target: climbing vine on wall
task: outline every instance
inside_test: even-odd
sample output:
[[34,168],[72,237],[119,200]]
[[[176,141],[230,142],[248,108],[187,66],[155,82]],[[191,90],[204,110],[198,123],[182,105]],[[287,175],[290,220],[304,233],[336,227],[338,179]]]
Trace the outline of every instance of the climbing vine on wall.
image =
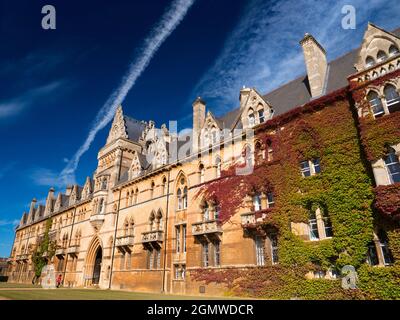
[[38,244],[35,251],[32,255],[32,261],[34,268],[35,273],[35,277],[34,281],[37,281],[41,275],[42,270],[44,266],[46,266],[48,261],[51,260],[55,253],[56,247],[56,242],[51,240],[49,234],[52,223],[51,218],[46,221],[45,231],[41,240]]
[[[327,280],[306,280],[304,274],[316,267],[324,270],[339,269],[347,263],[359,268],[365,264],[368,244],[373,238],[373,197],[372,180],[362,160],[362,153],[348,92],[343,89],[272,120],[257,128],[256,138],[264,142],[268,139],[275,141],[272,145],[274,161],[270,162],[265,159],[255,167],[253,174],[245,176],[235,176],[235,164],[223,173],[220,179],[204,185],[200,192],[202,197],[215,199],[220,202],[223,213],[223,222],[228,221],[244,203],[243,199],[252,192],[257,191],[261,192],[272,191],[275,196],[275,207],[266,212],[266,219],[262,225],[265,227],[272,224],[278,228],[279,265],[237,275],[240,280],[241,294],[277,298],[300,296],[304,298],[353,297],[360,298],[369,296],[369,291],[345,293],[340,289],[340,283]],[[328,212],[332,225],[334,236],[330,239],[319,241],[305,241],[291,231],[291,223],[308,222],[309,211],[321,206]],[[320,158],[321,173],[304,179],[300,173],[300,161]],[[213,281],[218,282],[236,275],[227,271],[221,275],[212,275],[218,271],[195,274],[197,280]],[[374,295],[379,297],[379,290],[375,290]],[[301,289],[308,287],[310,294]],[[257,280],[266,278],[265,282]]]

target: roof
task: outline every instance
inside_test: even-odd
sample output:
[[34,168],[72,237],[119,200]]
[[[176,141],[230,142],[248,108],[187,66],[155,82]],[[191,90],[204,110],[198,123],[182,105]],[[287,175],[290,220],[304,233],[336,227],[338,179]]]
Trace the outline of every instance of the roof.
[[[263,98],[270,103],[274,109],[274,115],[280,115],[298,106],[300,106],[310,101],[312,97],[311,96],[307,75],[303,75],[299,77],[264,95]],[[328,94],[336,90],[348,85],[347,77],[356,72],[354,65],[358,57],[359,51],[361,47],[358,48],[351,51],[328,63],[328,75],[325,94]],[[390,33],[396,36],[400,36],[400,28],[399,28]]]
[[124,115],[125,124],[129,140],[137,142],[141,136],[145,128],[145,124],[142,122]]

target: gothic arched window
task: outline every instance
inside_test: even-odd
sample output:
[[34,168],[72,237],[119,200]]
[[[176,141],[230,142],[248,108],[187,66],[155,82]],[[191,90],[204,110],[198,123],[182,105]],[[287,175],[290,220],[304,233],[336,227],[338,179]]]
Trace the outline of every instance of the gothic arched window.
[[367,96],[367,98],[371,107],[373,115],[376,117],[378,117],[384,115],[385,112],[383,107],[382,102],[378,94],[374,91],[370,91]]
[[373,59],[371,56],[368,56],[366,59],[365,64],[367,68],[372,67],[375,63],[374,57]]
[[400,110],[400,98],[399,94],[394,86],[390,84],[389,84],[385,86],[384,91],[386,102],[387,107],[390,113]]

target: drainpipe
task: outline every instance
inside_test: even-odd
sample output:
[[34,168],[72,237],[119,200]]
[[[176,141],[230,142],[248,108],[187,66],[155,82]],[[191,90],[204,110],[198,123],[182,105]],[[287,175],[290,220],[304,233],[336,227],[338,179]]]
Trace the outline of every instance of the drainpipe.
[[[76,214],[77,206],[75,206],[73,215],[73,219],[71,229],[70,236],[68,242],[68,247],[66,249],[70,248],[72,237],[74,226]],[[65,276],[67,267],[68,259],[68,254],[66,251],[66,256],[64,269],[63,273],[62,284],[64,285]]]
[[168,225],[169,207],[170,179],[170,169],[168,172],[168,176],[167,197],[166,214],[165,225],[164,244],[164,255],[163,268],[162,287],[162,291],[160,292],[164,293],[165,291],[166,273],[166,269],[167,249],[167,241]]
[[119,194],[117,208],[117,213],[116,222],[115,226],[113,243],[112,250],[111,264],[110,269],[110,273],[108,289],[111,289],[112,280],[113,272],[114,259],[115,251],[115,246],[117,233],[119,216],[120,204],[122,189],[123,188],[119,189]]

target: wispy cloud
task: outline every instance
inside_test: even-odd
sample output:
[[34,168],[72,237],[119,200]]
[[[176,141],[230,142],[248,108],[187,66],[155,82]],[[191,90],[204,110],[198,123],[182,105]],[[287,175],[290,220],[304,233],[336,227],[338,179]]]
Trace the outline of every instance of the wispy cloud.
[[45,168],[33,168],[29,174],[30,177],[35,184],[39,186],[46,186],[57,187],[61,188],[68,184],[73,184],[76,182],[75,181],[74,177],[64,177],[60,177],[60,174],[52,170]]
[[75,172],[82,156],[90,147],[98,132],[106,126],[112,119],[118,106],[122,103],[126,96],[137,80],[149,64],[151,60],[162,44],[171,34],[183,19],[195,0],[174,0],[165,12],[160,21],[152,30],[149,36],[145,39],[142,47],[134,58],[133,62],[129,65],[129,70],[123,78],[119,86],[110,96],[98,113],[90,129],[86,139],[62,171],[60,177],[61,184],[74,179]]
[[[238,93],[243,84],[249,87],[256,87],[262,92],[267,92],[299,76],[305,72],[303,56],[299,42],[306,32],[313,34],[327,50],[329,59],[335,58],[360,45],[362,37],[368,20],[391,30],[399,24],[398,19],[400,12],[400,7],[397,0],[342,0],[338,1],[304,0],[282,0],[278,1],[252,0],[244,11],[240,21],[227,40],[220,55],[195,87],[191,98],[200,95],[206,99],[217,113],[225,112],[237,105]],[[344,30],[341,26],[341,20],[343,16],[340,9],[347,4],[353,5],[356,9],[356,20],[357,28],[353,30]]]
[[20,221],[16,219],[12,220],[0,220],[0,227],[5,226],[16,226],[18,225]]
[[54,81],[44,85],[36,87],[23,93],[17,97],[11,98],[5,101],[0,101],[0,120],[19,114],[21,111],[30,106],[39,98],[45,95],[51,94],[63,84],[62,80],[58,81]]

